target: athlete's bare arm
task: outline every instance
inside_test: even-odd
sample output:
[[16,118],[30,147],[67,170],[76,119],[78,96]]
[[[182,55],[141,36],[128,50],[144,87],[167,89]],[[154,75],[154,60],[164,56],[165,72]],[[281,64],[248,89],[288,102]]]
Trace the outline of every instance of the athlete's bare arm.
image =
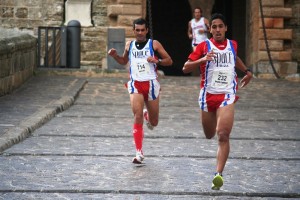
[[200,58],[200,59],[193,61],[189,60],[186,62],[185,63],[182,70],[183,70],[184,73],[189,73],[196,69],[196,68],[200,66],[200,64],[204,63],[208,61],[212,61],[214,58],[215,57],[215,53],[213,51],[209,51],[211,52],[208,52],[205,56]]
[[191,22],[191,21],[189,21],[188,26],[188,34],[187,32],[189,39],[193,39],[192,31]]
[[249,71],[247,71],[247,67],[246,66],[241,59],[237,56],[236,61],[236,66],[240,71],[245,72],[245,76],[242,78],[241,83],[241,88],[247,85],[250,81],[252,77],[252,73]]
[[169,66],[173,64],[173,62],[171,58],[159,41],[155,40],[153,40],[153,47],[155,51],[157,51],[161,58],[161,59],[158,60],[153,57],[148,57],[147,61],[150,62],[158,64],[162,66]]
[[131,41],[128,41],[125,46],[125,48],[122,56],[119,56],[117,53],[116,49],[112,48],[108,51],[108,55],[112,56],[118,63],[122,65],[126,65],[128,63],[129,59],[128,57],[129,53],[128,54],[129,50],[129,49]]

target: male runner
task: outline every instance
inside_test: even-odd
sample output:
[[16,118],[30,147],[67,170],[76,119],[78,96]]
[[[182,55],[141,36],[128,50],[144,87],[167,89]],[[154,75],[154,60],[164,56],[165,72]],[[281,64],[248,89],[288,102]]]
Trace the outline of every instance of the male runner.
[[[133,31],[136,39],[132,41],[127,42],[122,56],[118,55],[115,49],[109,49],[108,54],[114,58],[119,64],[124,65],[129,61],[130,65],[129,67],[130,79],[127,84],[128,91],[130,95],[131,108],[134,115],[133,133],[136,149],[136,156],[134,157],[132,162],[136,164],[141,164],[144,159],[144,153],[143,155],[142,145],[144,133],[143,128],[143,121],[146,120],[148,128],[151,129],[158,124],[159,112],[159,101],[160,85],[157,79],[157,65],[168,66],[172,65],[173,61],[162,45],[157,40],[147,39],[146,36],[148,32],[148,27],[147,23],[144,19],[140,18],[133,21]],[[144,104],[146,108],[144,111]]]

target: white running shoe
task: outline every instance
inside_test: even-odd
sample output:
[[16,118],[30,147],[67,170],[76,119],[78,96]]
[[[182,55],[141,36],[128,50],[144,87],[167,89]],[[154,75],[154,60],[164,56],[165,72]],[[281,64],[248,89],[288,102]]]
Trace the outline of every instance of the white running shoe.
[[133,158],[132,162],[135,164],[142,164],[143,159],[144,161],[144,156],[142,152],[141,151],[137,151],[136,154],[137,155]]
[[143,111],[143,115],[146,122],[146,124],[149,130],[153,130],[154,128],[155,127],[151,125],[148,118],[148,113],[147,109],[144,109]]

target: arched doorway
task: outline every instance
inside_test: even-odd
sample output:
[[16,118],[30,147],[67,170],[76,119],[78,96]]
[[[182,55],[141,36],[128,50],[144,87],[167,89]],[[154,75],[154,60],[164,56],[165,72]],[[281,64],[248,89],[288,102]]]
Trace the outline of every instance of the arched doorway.
[[[153,37],[162,43],[165,48],[172,58],[174,62],[173,67],[159,67],[159,69],[163,70],[166,75],[184,75],[182,72],[182,67],[191,51],[191,45],[187,35],[187,28],[189,20],[193,17],[191,7],[194,7],[198,5],[190,5],[190,0],[182,0],[178,1],[170,0],[151,0],[151,5],[153,32]],[[212,11],[210,14],[217,12],[222,13],[226,18],[228,26],[228,30],[226,34],[227,38],[236,40],[238,43],[238,55],[245,63],[246,55],[246,18],[247,20],[246,11],[246,5],[245,1],[235,0],[215,0],[201,5],[201,7]],[[209,19],[211,15],[205,17]],[[149,20],[147,14],[147,20]]]
[[[153,38],[159,41],[170,55],[173,60],[173,66],[167,67],[159,67],[159,69],[163,70],[166,75],[183,75],[182,70],[183,65],[187,58],[191,50],[190,40],[188,39],[187,32],[188,22],[192,16],[191,9],[188,0],[184,1],[164,0],[152,0],[151,5],[153,33]],[[148,14],[146,19],[149,21]]]

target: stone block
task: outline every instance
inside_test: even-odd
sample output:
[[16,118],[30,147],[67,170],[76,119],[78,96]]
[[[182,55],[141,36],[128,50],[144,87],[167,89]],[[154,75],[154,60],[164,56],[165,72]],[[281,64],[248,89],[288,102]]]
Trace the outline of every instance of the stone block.
[[[292,40],[292,36],[293,30],[291,29],[266,29],[267,39],[271,40],[274,39],[276,40],[280,39],[285,40],[283,39],[288,40]],[[259,32],[259,39],[264,39],[264,36],[263,29],[260,29]]]
[[14,16],[14,7],[0,7],[0,18],[13,18]]
[[125,32],[126,38],[134,38],[135,36],[133,32],[133,27],[125,27],[124,30],[125,28]]
[[107,8],[107,16],[111,17],[115,17],[119,15],[120,14],[122,14],[123,8],[123,6],[121,5],[108,5]]
[[[264,18],[264,24],[266,28],[273,28],[274,20],[273,18]],[[262,22],[262,20],[259,20],[259,27],[263,27]]]
[[274,18],[273,25],[274,28],[284,28],[284,19],[282,18]]
[[281,67],[279,72],[282,74],[296,74],[297,72],[297,67],[298,69],[297,62],[281,62]]
[[121,4],[141,4],[141,0],[118,0],[118,3]]
[[284,0],[262,0],[262,5],[264,6],[279,7],[283,7],[284,5]]
[[[282,51],[283,49],[283,42],[284,44],[283,40],[269,40],[267,41],[268,43],[269,49],[275,51]],[[259,50],[266,50],[266,47],[265,40],[259,40]]]
[[276,17],[291,18],[292,16],[292,8],[274,7],[264,7],[263,10],[264,17]]
[[[264,18],[265,29],[266,28],[284,28],[284,19],[282,18]],[[259,27],[261,28],[263,27],[262,22],[263,21],[259,20]]]
[[121,26],[128,26],[132,27],[133,25],[133,21],[139,17],[140,16],[135,16],[129,15],[131,16],[127,15],[119,15],[118,18],[118,25]]
[[67,0],[66,3],[65,8],[66,6],[66,13],[65,18],[66,23],[65,24],[67,25],[69,21],[73,20],[77,20],[80,22],[81,26],[92,26],[91,21],[91,4],[92,0]]
[[142,14],[142,6],[140,5],[125,5],[123,6],[123,10],[122,14],[127,15],[138,15],[140,18]]
[[100,55],[99,51],[90,51],[86,52],[82,54],[82,61],[94,61],[92,60],[96,61],[98,60],[99,61],[100,59]]
[[[274,73],[271,65],[269,61],[259,61],[257,64],[257,68],[256,66],[257,71],[255,71],[259,74],[270,74]],[[280,62],[276,61],[273,61],[273,67],[275,68],[276,72],[278,72],[281,66]]]
[[12,77],[10,76],[6,76],[8,77],[0,78],[0,96],[2,96],[12,92]]
[[16,11],[15,16],[18,18],[28,18],[28,8],[17,8]]
[[[292,53],[289,51],[280,51],[278,52],[270,51],[272,60],[277,61],[291,61],[292,59]],[[259,51],[258,58],[259,56],[259,60],[265,60],[263,61],[269,60],[268,54],[267,51]]]
[[91,50],[91,49],[95,50],[99,50],[101,49],[101,45],[99,41],[95,42],[97,41],[90,40],[88,41],[82,42],[81,45],[81,50],[82,52]]

